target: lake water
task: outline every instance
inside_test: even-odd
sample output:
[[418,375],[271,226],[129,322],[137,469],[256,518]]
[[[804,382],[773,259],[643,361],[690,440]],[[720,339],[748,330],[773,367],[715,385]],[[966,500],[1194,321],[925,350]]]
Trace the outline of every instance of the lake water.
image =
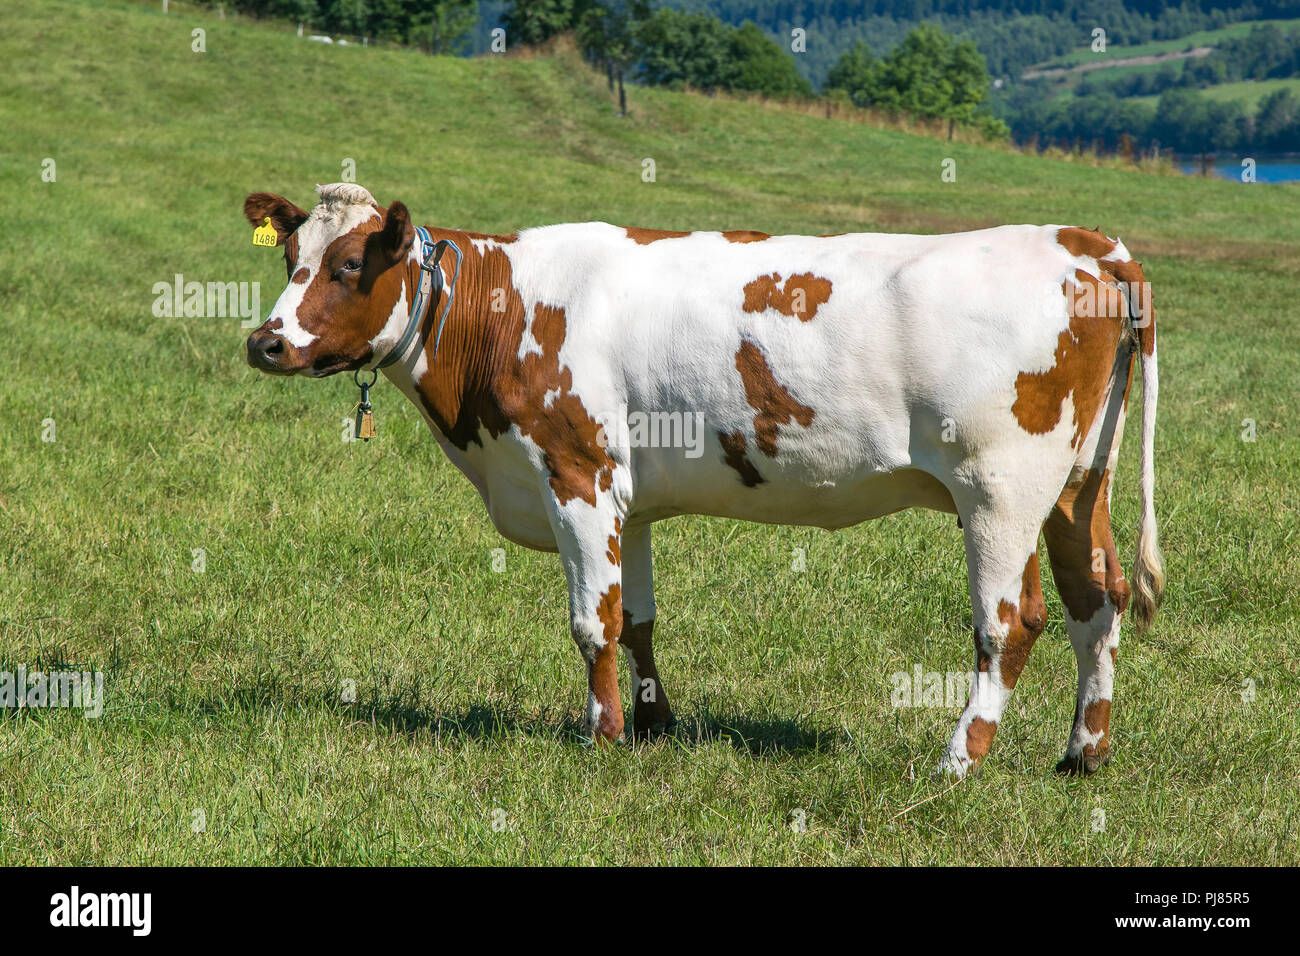
[[[1300,181],[1300,156],[1256,156],[1255,178],[1258,183],[1274,183]],[[1220,178],[1240,182],[1243,169],[1241,156],[1231,158],[1217,158],[1211,167],[1214,175]],[[1179,158],[1178,163],[1183,172],[1191,174],[1200,174],[1201,164],[1198,158]]]

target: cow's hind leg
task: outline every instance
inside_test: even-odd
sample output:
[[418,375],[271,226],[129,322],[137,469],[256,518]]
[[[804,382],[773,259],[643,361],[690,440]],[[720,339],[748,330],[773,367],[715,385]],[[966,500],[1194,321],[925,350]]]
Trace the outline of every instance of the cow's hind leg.
[[1005,707],[1031,649],[1045,625],[1045,607],[1041,589],[1037,542],[1045,507],[1039,512],[1020,503],[1019,509],[982,504],[962,515],[973,612],[975,663],[969,701],[953,733],[939,770],[963,776],[978,764],[988,752]]
[[1119,562],[1111,531],[1109,500],[1110,472],[1091,469],[1066,485],[1043,528],[1052,572],[1065,609],[1067,626],[1078,664],[1076,711],[1064,758],[1056,766],[1063,773],[1094,773],[1108,759],[1110,746],[1109,722],[1121,618],[1129,603],[1130,589]]
[[656,613],[654,598],[650,524],[630,522],[622,534],[623,623],[620,641],[629,666],[633,699],[633,734],[637,737],[645,737],[671,729],[676,722],[656,668],[652,640]]

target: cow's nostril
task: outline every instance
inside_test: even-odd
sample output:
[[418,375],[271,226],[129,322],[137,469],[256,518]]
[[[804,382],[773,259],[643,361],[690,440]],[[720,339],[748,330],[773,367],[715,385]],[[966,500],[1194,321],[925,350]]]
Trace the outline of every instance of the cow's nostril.
[[286,361],[288,354],[288,345],[279,335],[259,332],[249,337],[247,341],[248,361],[253,367],[271,371],[280,369],[281,362]]

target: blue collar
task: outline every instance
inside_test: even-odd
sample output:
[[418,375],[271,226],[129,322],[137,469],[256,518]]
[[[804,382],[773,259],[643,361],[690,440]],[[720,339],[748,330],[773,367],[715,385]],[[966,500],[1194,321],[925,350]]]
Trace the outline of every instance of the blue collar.
[[433,242],[425,227],[416,227],[415,231],[421,252],[420,273],[407,326],[401,338],[383,359],[370,367],[374,370],[382,369],[398,361],[406,352],[422,326],[429,303],[436,300],[444,287],[444,276],[439,262],[443,254],[449,248],[455,253],[456,261],[450,283],[447,287],[446,301],[438,321],[432,362],[436,359],[442,333],[449,313],[462,260],[462,252],[454,242],[444,239]]

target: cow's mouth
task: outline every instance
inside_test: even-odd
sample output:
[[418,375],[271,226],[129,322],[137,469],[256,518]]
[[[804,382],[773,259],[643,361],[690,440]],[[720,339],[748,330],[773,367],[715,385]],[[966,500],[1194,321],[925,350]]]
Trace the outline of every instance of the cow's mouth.
[[314,360],[307,371],[313,377],[325,377],[343,371],[358,369],[364,364],[364,359],[359,359],[349,356],[338,354],[329,354],[318,357]]

